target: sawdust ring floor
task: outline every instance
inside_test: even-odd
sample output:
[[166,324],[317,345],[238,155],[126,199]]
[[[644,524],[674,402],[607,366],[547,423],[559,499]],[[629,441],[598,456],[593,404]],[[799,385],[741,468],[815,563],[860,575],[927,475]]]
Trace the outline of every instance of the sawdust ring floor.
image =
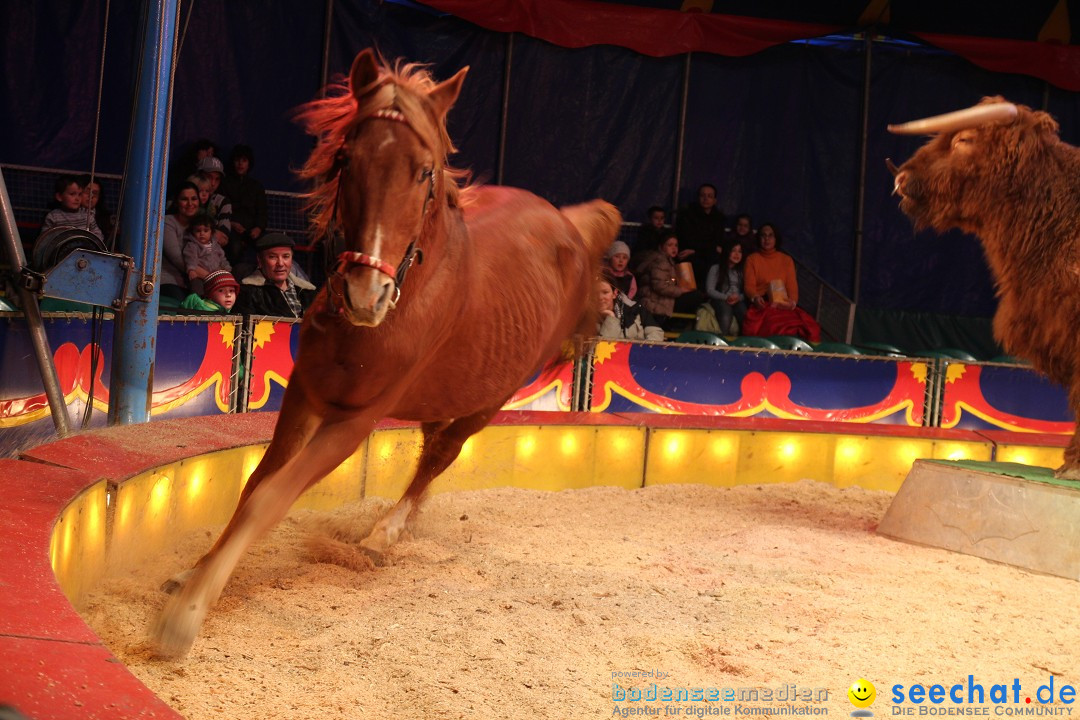
[[[651,487],[632,491],[604,488],[549,493],[508,488],[433,496],[419,511],[410,534],[391,551],[392,565],[372,570],[321,562],[311,548],[361,539],[388,503],[374,499],[333,512],[296,511],[245,557],[186,660],[178,663],[152,659],[145,632],[165,599],[156,588],[165,577],[188,566],[211,545],[218,527],[179,539],[174,553],[134,572],[107,579],[88,599],[83,616],[141,681],[188,718],[597,718],[613,716],[613,673],[667,672],[667,677],[619,678],[620,686],[825,688],[829,714],[846,716],[853,710],[844,693],[861,676],[878,685],[877,716],[886,715],[891,685],[961,683],[971,674],[988,686],[1018,678],[1030,692],[1056,674],[1058,685],[1080,681],[1080,630],[1072,619],[1077,583],[939,550],[898,543],[873,533],[892,495],[805,481],[796,484],[715,488],[691,485]],[[680,708],[682,717],[705,703],[656,703]]]

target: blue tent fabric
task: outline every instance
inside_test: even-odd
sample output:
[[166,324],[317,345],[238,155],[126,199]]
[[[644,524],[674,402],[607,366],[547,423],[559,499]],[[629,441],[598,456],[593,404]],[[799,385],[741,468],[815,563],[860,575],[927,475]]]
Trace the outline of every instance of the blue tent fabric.
[[508,120],[506,183],[528,188],[559,205],[581,202],[595,197],[614,198],[629,220],[641,220],[647,207],[657,204],[669,207],[674,169],[682,64],[676,59],[653,59],[613,46],[569,50],[521,36],[515,40],[513,77]]

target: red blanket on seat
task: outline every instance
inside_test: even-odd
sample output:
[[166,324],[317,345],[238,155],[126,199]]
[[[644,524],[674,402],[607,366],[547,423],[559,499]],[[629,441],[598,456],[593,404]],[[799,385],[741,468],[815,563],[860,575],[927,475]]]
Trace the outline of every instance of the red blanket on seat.
[[808,313],[800,308],[784,309],[769,305],[763,307],[752,306],[748,311],[740,334],[752,336],[790,335],[799,337],[807,341],[816,343],[820,341],[820,326]]

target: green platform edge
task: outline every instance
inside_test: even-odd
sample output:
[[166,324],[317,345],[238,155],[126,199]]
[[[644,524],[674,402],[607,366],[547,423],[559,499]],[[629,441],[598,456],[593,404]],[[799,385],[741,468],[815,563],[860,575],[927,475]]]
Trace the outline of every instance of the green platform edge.
[[1074,489],[1080,490],[1080,481],[1076,481],[1054,477],[1053,469],[1039,466],[1034,466],[1010,462],[1000,462],[965,460],[928,460],[928,462],[971,470],[998,474]]

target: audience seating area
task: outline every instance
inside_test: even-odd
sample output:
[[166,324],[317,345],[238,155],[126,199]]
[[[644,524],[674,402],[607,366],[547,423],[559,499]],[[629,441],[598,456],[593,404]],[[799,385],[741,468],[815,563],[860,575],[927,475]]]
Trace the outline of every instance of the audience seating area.
[[[980,361],[1024,365],[1027,361],[1006,355],[979,359],[963,349],[944,347],[907,350],[888,343],[868,342],[849,343],[828,341],[812,345],[797,337],[781,336],[766,338],[739,336],[725,338],[712,333],[688,329],[664,333],[668,339],[679,343],[712,346],[728,346],[773,351],[788,351],[899,357],[918,357],[955,361],[973,362]],[[51,185],[58,171],[53,169],[3,165],[3,173],[24,244],[30,244],[37,235],[51,192]],[[298,240],[297,259],[314,281],[322,281],[321,256],[317,249],[306,244],[306,219],[303,212],[303,199],[296,193],[267,191],[271,230],[287,232]],[[807,308],[818,320],[828,337],[850,337],[854,313],[854,304],[799,264],[798,268],[800,288],[806,285]],[[120,177],[115,175],[98,174],[107,206],[115,209],[120,199]],[[620,239],[632,242],[640,223],[628,222],[623,224]],[[683,313],[673,313],[686,328],[693,328],[696,316]],[[64,305],[47,309],[63,311],[77,311],[89,309]]]
[[[2,164],[2,170],[16,220],[23,242],[28,245],[37,237],[44,217],[49,210],[53,193],[52,186],[58,174],[62,172],[82,172]],[[307,238],[307,220],[303,211],[304,199],[297,193],[267,190],[269,221],[268,231],[286,232],[302,244]],[[94,178],[102,184],[103,200],[108,208],[115,212],[120,204],[121,178],[117,174],[99,173]]]

